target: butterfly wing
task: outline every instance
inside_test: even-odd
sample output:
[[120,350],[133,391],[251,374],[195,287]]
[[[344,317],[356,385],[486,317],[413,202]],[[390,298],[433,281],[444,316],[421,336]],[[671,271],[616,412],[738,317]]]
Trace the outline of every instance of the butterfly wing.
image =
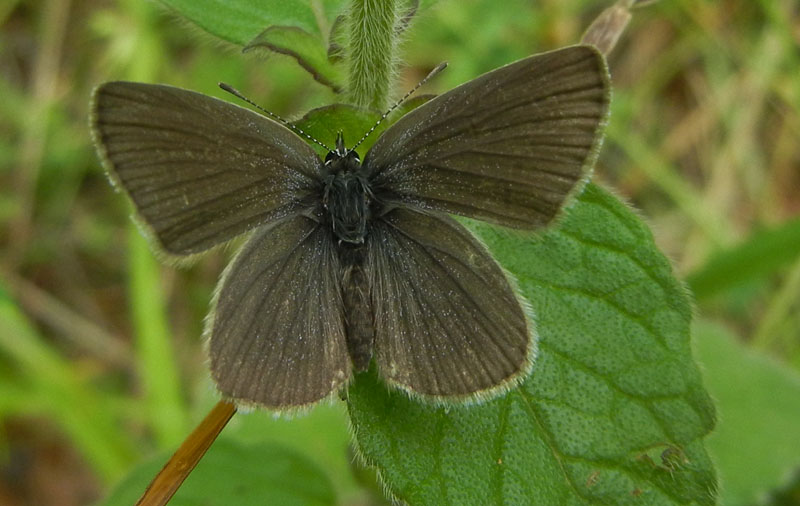
[[330,230],[303,216],[297,216],[266,227],[254,234],[229,266],[220,283],[212,319],[209,324],[210,339],[209,350],[212,374],[222,394],[241,403],[258,405],[276,409],[294,408],[313,403],[327,396],[350,378],[351,366],[345,341],[343,308],[337,275],[340,271]]
[[609,97],[608,71],[603,57],[591,46],[574,46],[526,58],[485,74],[429,101],[403,117],[382,134],[365,158],[364,164],[371,172],[371,187],[386,200],[457,214],[515,228],[534,229],[548,224],[558,213],[564,201],[586,177],[597,156],[608,111]]
[[169,86],[126,82],[110,82],[100,86],[94,91],[91,120],[92,132],[112,181],[128,193],[142,218],[165,251],[174,255],[187,255],[202,251],[257,226],[296,213],[301,206],[300,202],[319,177],[320,159],[303,140],[284,126],[251,111],[205,95]]
[[507,276],[485,248],[472,234],[450,217],[436,213],[428,214],[398,207],[376,220],[371,232],[367,262],[375,312],[375,356],[381,376],[389,383],[414,393],[432,397],[467,397],[471,395],[488,396],[526,374],[533,359],[535,342],[531,322],[511,287]]

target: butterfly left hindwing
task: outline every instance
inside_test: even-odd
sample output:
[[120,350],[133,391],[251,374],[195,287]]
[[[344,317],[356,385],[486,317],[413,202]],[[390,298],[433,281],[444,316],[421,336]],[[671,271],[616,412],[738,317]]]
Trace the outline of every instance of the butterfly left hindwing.
[[340,270],[330,231],[302,215],[281,221],[256,232],[237,255],[222,278],[212,318],[209,323],[211,372],[222,394],[246,405],[259,405],[275,409],[294,408],[314,403],[329,395],[350,379],[351,365],[344,334],[344,317],[338,278]]

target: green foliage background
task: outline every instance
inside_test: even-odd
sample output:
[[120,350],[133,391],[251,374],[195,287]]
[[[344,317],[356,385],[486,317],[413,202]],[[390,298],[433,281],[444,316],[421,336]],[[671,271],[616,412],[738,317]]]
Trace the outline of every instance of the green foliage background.
[[[213,253],[189,269],[175,270],[158,264],[128,218],[130,207],[109,188],[89,141],[86,121],[89,92],[96,83],[116,79],[163,82],[221,96],[217,81],[229,82],[274,112],[296,119],[311,108],[341,100],[324,83],[345,83],[345,73],[329,61],[317,42],[330,33],[340,1],[280,2],[284,9],[235,10],[236,2],[218,2],[217,10],[198,11],[193,24],[167,7],[190,7],[194,2],[8,1],[0,5],[0,341],[0,500],[4,504],[85,504],[111,495],[110,504],[130,504],[163,461],[216,400],[207,375],[200,335],[212,288],[232,249]],[[594,180],[633,204],[653,231],[655,243],[671,260],[676,276],[687,281],[696,296],[692,340],[708,389],[717,403],[719,422],[705,445],[720,474],[723,504],[800,504],[800,310],[800,7],[792,0],[665,0],[638,10],[610,61],[614,85],[612,120]],[[195,504],[192,493],[238,498],[238,503],[362,504],[382,501],[376,477],[353,460],[345,404],[336,402],[295,420],[275,419],[266,414],[237,415],[218,446],[187,483],[185,504]],[[574,43],[607,2],[591,0],[491,1],[425,1],[404,35],[393,93],[405,92],[442,59],[451,64],[426,90],[441,92],[495,67],[530,54]],[[404,471],[390,451],[380,453],[382,430],[399,431],[404,418],[376,422],[364,407],[395,400],[361,382],[354,387],[350,414],[373,441],[359,441],[371,462],[377,462],[404,498],[440,498],[398,478]],[[652,485],[660,479],[682,482],[681,473],[711,468],[701,448],[686,446],[675,467],[661,455],[668,445],[628,457],[642,466],[626,473]],[[578,462],[566,475],[588,489],[622,483]],[[618,203],[593,186],[569,218],[579,223],[593,198],[601,209],[618,209]],[[412,407],[395,408],[413,419],[471,425],[456,413],[415,413]],[[269,47],[291,45],[319,71],[313,77],[290,56],[271,54]],[[585,501],[636,502],[637,484],[627,485],[628,495],[586,496]],[[478,228],[501,258],[506,238]],[[233,496],[242,482],[262,485],[249,496]],[[546,390],[508,400],[508,414],[529,395],[538,400]],[[598,387],[589,375],[567,383],[590,389]],[[261,33],[269,24],[298,26],[306,31],[278,30]],[[239,50],[259,34],[259,47],[242,57]],[[666,389],[694,371],[692,365],[664,383]],[[558,247],[569,235],[556,230],[548,239]],[[641,413],[633,418],[632,432],[648,425]],[[661,373],[668,358],[658,358],[650,373]],[[619,208],[624,223],[638,222],[627,210]],[[556,282],[534,271],[530,282]],[[664,503],[694,502],[678,494]],[[635,291],[620,303],[637,305]],[[511,437],[518,449],[531,441]],[[624,357],[623,349],[602,351]]]

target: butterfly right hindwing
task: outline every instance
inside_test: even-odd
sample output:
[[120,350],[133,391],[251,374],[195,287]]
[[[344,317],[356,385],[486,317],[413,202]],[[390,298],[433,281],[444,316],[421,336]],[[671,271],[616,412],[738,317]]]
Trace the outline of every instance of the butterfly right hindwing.
[[376,221],[372,230],[367,263],[375,310],[375,355],[380,375],[390,384],[423,396],[434,398],[450,397],[489,396],[527,373],[535,355],[535,336],[531,322],[510,285],[508,277],[482,244],[464,227],[448,216],[397,208]]

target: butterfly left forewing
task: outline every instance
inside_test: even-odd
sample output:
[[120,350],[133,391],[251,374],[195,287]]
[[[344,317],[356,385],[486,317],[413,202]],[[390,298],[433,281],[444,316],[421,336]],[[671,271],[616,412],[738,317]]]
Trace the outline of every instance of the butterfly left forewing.
[[99,86],[93,93],[90,126],[100,155],[112,181],[129,195],[149,234],[168,255],[182,256],[198,253],[261,225],[298,213],[307,206],[302,201],[319,181],[320,159],[302,138],[279,123],[246,109],[206,95],[170,86],[128,82],[110,82]]
[[373,188],[386,201],[453,213],[519,229],[535,229],[548,224],[559,212],[565,201],[584,181],[594,163],[601,141],[609,103],[608,71],[603,56],[590,46],[574,46],[527,58],[487,73],[431,100],[403,117],[383,133],[365,157],[364,165],[370,169]]
[[399,208],[376,220],[372,229],[366,267],[369,276],[375,317],[375,357],[380,375],[390,384],[418,395],[435,399],[472,398],[489,397],[524,376],[533,360],[535,341],[532,323],[510,285],[508,277],[485,248],[469,231],[449,217]]

